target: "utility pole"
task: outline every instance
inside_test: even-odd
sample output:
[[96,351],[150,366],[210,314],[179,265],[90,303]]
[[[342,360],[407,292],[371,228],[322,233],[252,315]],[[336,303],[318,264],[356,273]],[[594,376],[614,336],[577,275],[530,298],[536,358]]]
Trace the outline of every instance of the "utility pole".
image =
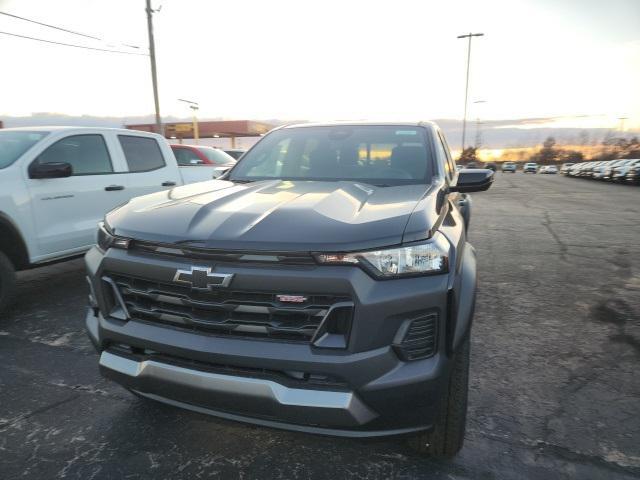
[[151,0],[146,0],[146,8],[148,32],[150,60],[155,108],[155,115],[156,133],[164,136],[164,133],[161,122],[157,80],[156,62],[155,53],[155,46],[153,30],[153,15],[154,11],[151,7]]
[[476,37],[483,36],[483,33],[471,33],[457,36],[458,39],[463,38],[468,38],[468,53],[467,57],[466,80],[465,91],[464,114],[463,120],[462,141],[462,151],[464,152],[465,145],[466,129],[467,114],[468,96],[469,72],[470,68],[471,48],[471,41],[472,37]]

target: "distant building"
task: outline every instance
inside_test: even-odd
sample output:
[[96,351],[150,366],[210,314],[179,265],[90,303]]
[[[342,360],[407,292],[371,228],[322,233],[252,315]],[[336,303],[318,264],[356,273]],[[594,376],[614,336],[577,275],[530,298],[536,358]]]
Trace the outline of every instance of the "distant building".
[[[236,148],[247,148],[254,144],[260,137],[276,126],[248,120],[232,120],[230,121],[198,121],[200,144]],[[163,124],[165,137],[172,143],[193,143],[194,139],[193,122],[179,122]],[[137,124],[133,125],[126,125],[127,129],[155,132],[156,128],[155,124]]]

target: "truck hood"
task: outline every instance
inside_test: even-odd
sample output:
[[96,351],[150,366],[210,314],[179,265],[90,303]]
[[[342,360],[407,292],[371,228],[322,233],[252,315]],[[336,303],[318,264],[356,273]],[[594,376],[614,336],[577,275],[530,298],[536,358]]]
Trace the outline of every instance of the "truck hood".
[[213,249],[269,251],[351,251],[401,244],[408,223],[424,233],[423,239],[429,236],[433,216],[423,214],[409,223],[411,215],[419,204],[424,213],[426,199],[436,197],[427,193],[431,185],[414,185],[379,187],[364,183],[343,181],[337,182],[268,180],[249,183],[238,183],[222,180],[214,180],[176,188],[133,199],[107,215],[107,223],[115,234],[135,239],[168,244],[178,243]]

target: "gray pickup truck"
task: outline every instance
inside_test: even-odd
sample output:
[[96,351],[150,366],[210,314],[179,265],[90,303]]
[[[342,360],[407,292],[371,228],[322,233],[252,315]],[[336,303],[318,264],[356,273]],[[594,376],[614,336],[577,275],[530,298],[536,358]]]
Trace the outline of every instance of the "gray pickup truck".
[[100,353],[100,372],[141,397],[221,417],[292,430],[351,437],[405,434],[419,451],[435,456],[453,456],[463,444],[467,403],[470,334],[476,290],[476,255],[466,236],[472,199],[465,192],[488,190],[493,180],[492,170],[457,170],[441,131],[432,123],[377,124],[334,123],[288,126],[271,131],[241,158],[235,167],[219,179],[139,197],[107,214],[98,234],[98,244],[85,255],[91,293],[86,322],[89,336]]

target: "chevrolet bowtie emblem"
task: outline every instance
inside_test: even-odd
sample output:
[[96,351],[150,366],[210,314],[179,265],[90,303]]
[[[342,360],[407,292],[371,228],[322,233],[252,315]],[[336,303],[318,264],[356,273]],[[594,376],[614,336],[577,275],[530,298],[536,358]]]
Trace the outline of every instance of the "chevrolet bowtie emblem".
[[193,290],[209,290],[213,287],[228,287],[234,275],[234,274],[213,273],[211,267],[203,267],[193,266],[188,270],[178,269],[174,277],[174,282],[190,285]]

